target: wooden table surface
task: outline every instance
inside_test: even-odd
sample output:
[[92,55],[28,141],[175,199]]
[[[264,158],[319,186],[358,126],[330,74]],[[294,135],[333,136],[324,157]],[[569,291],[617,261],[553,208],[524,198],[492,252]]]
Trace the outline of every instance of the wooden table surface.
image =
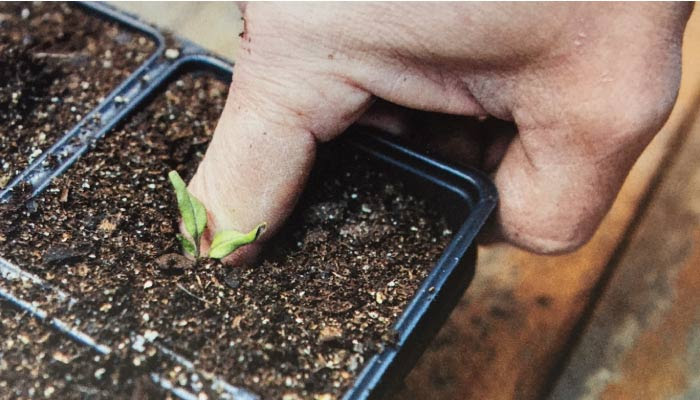
[[[449,320],[404,384],[396,399],[527,399],[547,397],[555,399],[637,399],[700,398],[700,156],[700,138],[696,116],[700,101],[700,15],[693,15],[685,36],[682,86],[677,104],[668,122],[636,164],[613,207],[591,242],[573,254],[553,257],[538,256],[503,245],[481,248],[476,278]],[[240,21],[236,8],[229,3],[115,3],[120,7],[179,33],[229,58],[235,58]]]

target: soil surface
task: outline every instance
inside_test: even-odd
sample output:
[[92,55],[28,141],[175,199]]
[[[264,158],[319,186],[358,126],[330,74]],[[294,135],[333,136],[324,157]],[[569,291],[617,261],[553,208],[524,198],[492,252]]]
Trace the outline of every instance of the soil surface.
[[88,14],[82,8],[64,3],[0,2],[0,188],[77,123],[113,89],[141,64],[155,49],[155,44],[144,36]]
[[[211,259],[195,264],[179,256],[180,249],[175,237],[178,218],[174,195],[167,180],[167,172],[176,168],[186,180],[193,175],[225,102],[227,86],[211,77],[187,75],[172,83],[164,94],[103,140],[27,207],[6,206],[0,218],[3,224],[0,251],[4,257],[49,281],[79,300],[68,311],[44,293],[23,289],[22,296],[34,298],[41,306],[110,347],[119,347],[132,333],[156,335],[155,341],[191,359],[198,369],[215,373],[234,384],[261,394],[265,398],[337,398],[345,392],[367,359],[395,339],[391,326],[451,238],[445,222],[426,203],[408,193],[400,181],[395,180],[341,144],[323,147],[307,189],[286,229],[268,245],[260,263],[238,268],[226,267]],[[186,377],[173,379],[184,387],[193,387]],[[149,364],[148,355],[143,354],[138,364]]]
[[[0,399],[24,399],[47,398],[65,399],[92,398],[137,398],[142,399],[165,396],[146,375],[136,376],[119,358],[101,355],[55,331],[21,311],[15,310],[7,304],[0,302],[0,330],[3,334],[0,340]],[[124,396],[117,394],[125,392],[129,394]]]

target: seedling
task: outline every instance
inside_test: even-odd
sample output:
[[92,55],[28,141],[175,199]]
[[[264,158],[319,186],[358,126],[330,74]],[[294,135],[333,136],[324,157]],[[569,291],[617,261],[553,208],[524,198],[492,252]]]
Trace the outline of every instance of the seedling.
[[[186,231],[190,236],[192,240],[181,234],[176,235],[185,251],[197,259],[201,258],[201,240],[207,224],[207,212],[203,204],[193,195],[189,191],[185,183],[176,171],[171,171],[168,176],[175,191],[179,210]],[[240,247],[253,242],[261,235],[267,225],[263,222],[249,232],[244,233],[233,230],[220,231],[215,234],[210,246],[208,257],[218,259],[224,258]]]

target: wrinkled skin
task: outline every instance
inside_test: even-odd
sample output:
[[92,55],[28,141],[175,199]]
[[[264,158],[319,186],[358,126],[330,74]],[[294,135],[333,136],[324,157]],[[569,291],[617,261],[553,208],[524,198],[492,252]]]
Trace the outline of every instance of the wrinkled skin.
[[[682,33],[692,8],[690,4],[648,3],[468,3],[454,4],[395,3],[295,4],[253,3],[242,7],[246,24],[229,98],[209,149],[189,187],[210,209],[211,228],[249,230],[263,220],[269,224],[263,240],[273,235],[291,211],[313,163],[317,143],[332,140],[369,110],[377,98],[411,109],[467,116],[491,116],[514,122],[519,133],[500,152],[494,178],[501,197],[495,221],[502,239],[540,254],[573,251],[590,238],[611,205],[634,161],[666,120],[675,101],[679,83]],[[247,261],[258,252],[262,243],[255,243],[228,260],[233,263]]]

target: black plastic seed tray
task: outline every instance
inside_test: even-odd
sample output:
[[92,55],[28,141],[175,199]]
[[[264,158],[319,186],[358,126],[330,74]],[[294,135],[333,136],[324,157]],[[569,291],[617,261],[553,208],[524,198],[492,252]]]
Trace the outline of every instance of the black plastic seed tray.
[[[346,144],[368,157],[377,160],[382,167],[395,172],[415,193],[429,199],[436,209],[442,210],[455,230],[453,238],[396,323],[397,343],[367,361],[352,386],[342,397],[347,400],[378,398],[392,389],[412,367],[465,291],[474,274],[476,255],[474,239],[497,202],[497,196],[493,184],[478,171],[455,168],[413,151],[390,140],[354,126],[345,136]],[[0,193],[0,201],[6,202],[23,182],[31,183],[35,196],[41,193],[53,179],[65,171],[96,142],[153,96],[157,95],[164,84],[188,70],[206,70],[228,82],[234,69],[231,64],[210,55],[198,46],[185,40],[175,39],[172,45],[180,50],[177,58],[165,57],[165,40],[162,34],[134,18],[102,4],[81,4],[100,17],[118,21],[151,37],[158,45],[158,51],[118,87],[90,114],[29,166]],[[53,317],[44,310],[15,294],[7,282],[18,279],[54,292],[62,307],[71,307],[70,296],[51,286],[38,277],[0,258],[0,297],[22,309],[78,342],[102,354],[109,354],[111,349],[65,322]],[[233,386],[213,374],[197,370],[192,362],[159,344],[158,351],[165,357],[195,374],[219,393],[221,398],[255,399],[260,397],[247,390]],[[183,399],[196,399],[198,393],[169,381],[158,371],[152,371],[151,379],[162,388]]]

